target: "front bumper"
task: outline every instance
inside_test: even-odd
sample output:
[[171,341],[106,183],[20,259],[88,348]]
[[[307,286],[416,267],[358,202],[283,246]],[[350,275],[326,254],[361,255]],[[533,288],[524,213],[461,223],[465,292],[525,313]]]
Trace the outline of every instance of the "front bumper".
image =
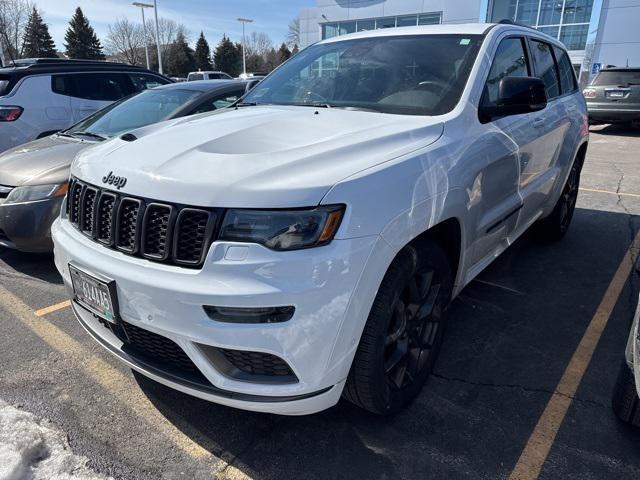
[[60,213],[63,198],[53,198],[22,203],[0,205],[0,245],[22,251],[35,253],[52,251],[53,247],[51,235],[51,226]]
[[[308,414],[333,406],[340,397],[365,322],[379,281],[380,268],[368,269],[377,249],[387,249],[386,243],[376,236],[334,241],[327,246],[292,252],[275,252],[259,245],[217,242],[212,245],[202,270],[196,270],[154,263],[105,248],[80,233],[67,220],[58,220],[53,227],[56,266],[70,289],[69,263],[115,280],[120,317],[126,323],[169,339],[180,347],[208,382],[208,386],[195,385],[181,377],[146,364],[127,354],[120,339],[85,309],[74,304],[74,312],[86,330],[108,350],[134,369],[159,382],[189,394],[218,403],[244,409],[282,414]],[[271,354],[283,359],[297,377],[297,383],[278,384],[234,379],[218,368],[202,346]],[[204,312],[203,306],[236,307],[295,306],[292,320],[271,324],[233,324],[214,321]]]

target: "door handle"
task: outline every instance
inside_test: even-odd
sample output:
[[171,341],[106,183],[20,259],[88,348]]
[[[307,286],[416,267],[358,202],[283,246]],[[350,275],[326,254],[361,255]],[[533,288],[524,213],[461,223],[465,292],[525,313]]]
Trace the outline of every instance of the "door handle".
[[542,128],[545,124],[546,119],[543,117],[539,117],[533,121],[533,126],[536,128]]

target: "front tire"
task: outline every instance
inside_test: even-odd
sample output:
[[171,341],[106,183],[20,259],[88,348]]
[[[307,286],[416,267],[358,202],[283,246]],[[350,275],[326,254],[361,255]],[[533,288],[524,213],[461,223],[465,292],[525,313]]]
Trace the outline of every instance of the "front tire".
[[451,269],[444,251],[433,241],[425,240],[404,248],[396,257],[390,266],[377,293],[361,338],[347,381],[343,395],[347,400],[375,414],[386,415],[392,414],[402,409],[416,397],[430,374],[442,343],[447,308],[450,302],[452,289]]
[[625,360],[621,365],[614,391],[612,401],[613,410],[620,420],[633,426],[640,427],[640,400],[636,387],[634,373]]

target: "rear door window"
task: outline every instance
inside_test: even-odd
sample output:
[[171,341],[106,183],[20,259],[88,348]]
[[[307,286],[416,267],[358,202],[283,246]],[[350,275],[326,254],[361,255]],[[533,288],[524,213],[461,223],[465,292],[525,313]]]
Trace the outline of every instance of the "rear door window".
[[542,79],[545,85],[546,94],[548,99],[552,100],[560,95],[560,84],[556,65],[550,44],[534,39],[530,39],[531,54],[533,59],[536,76]]
[[577,84],[573,68],[569,58],[567,52],[555,46],[553,47],[558,66],[560,77],[560,86],[563,95],[577,91]]
[[153,75],[145,74],[128,74],[134,86],[136,92],[152,88],[168,83],[162,79]]
[[125,74],[106,72],[100,73],[77,73],[62,75],[54,75],[52,78],[52,90],[56,93],[82,99],[97,101],[116,101],[134,92],[131,81]]
[[203,80],[204,78],[203,74],[199,73],[195,73],[197,74],[189,74],[188,77],[188,81],[192,81]]
[[515,38],[507,38],[501,41],[496,52],[485,87],[483,101],[483,105],[490,106],[495,106],[497,102],[499,84],[502,79],[506,77],[525,77],[530,75],[530,69],[523,38],[517,37]]

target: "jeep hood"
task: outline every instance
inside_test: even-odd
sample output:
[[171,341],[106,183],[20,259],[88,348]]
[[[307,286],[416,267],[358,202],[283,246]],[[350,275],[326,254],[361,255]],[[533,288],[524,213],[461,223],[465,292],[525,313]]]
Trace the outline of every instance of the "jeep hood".
[[21,145],[0,154],[0,185],[12,186],[52,184],[65,182],[69,176],[69,170],[72,162],[78,152],[95,143],[63,138],[53,135]]
[[332,108],[269,106],[252,106],[227,110],[223,113],[169,121],[133,131],[137,139],[129,142],[117,138],[80,153],[72,168],[72,174],[92,184],[104,186],[102,180],[108,173],[128,179],[122,192],[147,198],[197,206],[272,208],[311,206],[318,205],[329,189],[341,180],[354,174],[424,147],[436,141],[442,135],[443,123],[430,117],[394,115]]

